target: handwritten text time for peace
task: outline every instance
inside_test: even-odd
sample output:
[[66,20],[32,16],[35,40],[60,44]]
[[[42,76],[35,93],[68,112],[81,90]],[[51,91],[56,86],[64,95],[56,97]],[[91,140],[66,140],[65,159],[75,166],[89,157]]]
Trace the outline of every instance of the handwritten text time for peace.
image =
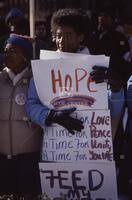
[[[80,134],[80,132],[76,132],[74,136],[70,134],[67,130],[63,128],[61,129],[52,129],[52,133],[51,137],[45,138],[44,143],[44,147],[43,156],[45,160],[49,160],[50,159],[54,161],[76,161],[99,160],[103,160],[112,161],[113,157],[112,148],[111,138],[110,121],[110,116],[105,115],[103,116],[95,115],[95,112],[92,112],[92,116],[90,120],[86,117],[88,119],[82,119],[87,126],[86,127]],[[47,134],[45,131],[45,135],[48,135],[48,131]]]

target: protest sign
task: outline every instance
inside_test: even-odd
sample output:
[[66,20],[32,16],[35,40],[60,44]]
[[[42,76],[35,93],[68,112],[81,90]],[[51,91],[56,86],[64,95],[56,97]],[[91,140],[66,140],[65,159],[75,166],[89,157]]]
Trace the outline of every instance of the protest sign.
[[74,117],[76,117],[84,122],[84,127],[85,127],[81,132],[77,132],[73,135],[67,131],[67,130],[60,126],[53,126],[49,128],[45,128],[44,131],[44,135],[42,151],[42,160],[48,161],[63,162],[74,162],[74,161],[78,162],[99,161],[99,162],[106,161],[113,161],[113,157],[112,138],[111,130],[110,115],[109,110],[92,110],[87,111],[83,110],[85,111],[78,111],[74,113]]
[[[71,107],[77,107],[77,109],[108,109],[107,93],[106,90],[107,86],[106,83],[102,83],[98,84],[91,80],[89,73],[91,72],[93,66],[100,62],[100,65],[103,65],[103,60],[104,56],[99,59],[99,55],[95,60],[95,56],[85,56],[85,58],[80,57],[67,59],[67,58],[60,59],[42,60],[36,60],[32,61],[32,67],[35,83],[39,97],[42,103],[50,107],[53,107],[58,109],[70,106]],[[104,62],[106,65],[106,60]]]
[[73,56],[67,53],[61,53],[55,52],[49,55],[49,51],[41,54],[41,60],[32,61],[32,66],[33,74],[38,95],[41,101],[41,103],[46,105],[50,108],[59,109],[63,109],[69,107],[76,107],[77,109],[72,115],[77,118],[82,120],[84,123],[84,130],[77,132],[73,135],[67,131],[64,127],[62,127],[57,124],[53,124],[49,127],[44,127],[44,132],[42,152],[42,160],[45,163],[40,163],[40,170],[42,191],[47,193],[51,198],[55,199],[59,198],[61,193],[66,197],[65,199],[73,200],[77,199],[84,200],[117,200],[116,176],[113,156],[111,126],[110,113],[108,109],[107,87],[106,83],[97,84],[91,80],[90,75],[93,65],[108,66],[109,59],[102,55],[98,56],[82,55],[78,54]]
[[78,58],[82,60],[84,58],[85,60],[85,58],[89,59],[91,56],[94,60],[94,63],[95,61],[97,65],[100,65],[108,67],[109,59],[110,58],[104,55],[93,55],[83,54],[77,53],[61,52],[56,51],[44,50],[40,50],[40,59],[44,60],[55,59],[65,58],[69,59],[75,57],[73,58]]
[[[81,54],[75,53],[61,52],[56,51],[44,50],[40,50],[40,59],[45,60],[46,59],[50,60],[48,59],[54,59],[67,58],[72,57],[70,58],[81,56],[82,57],[89,56],[86,54]],[[104,58],[104,55],[103,56]]]
[[109,163],[108,162],[98,163],[95,162],[93,163],[88,162],[87,164],[81,163],[76,164],[76,163],[42,163],[39,164],[40,168],[40,172],[42,188],[42,192],[47,194],[50,198],[55,199],[60,199],[60,197],[65,197],[62,199],[71,200],[117,200],[116,179],[115,171],[115,167],[113,162]]

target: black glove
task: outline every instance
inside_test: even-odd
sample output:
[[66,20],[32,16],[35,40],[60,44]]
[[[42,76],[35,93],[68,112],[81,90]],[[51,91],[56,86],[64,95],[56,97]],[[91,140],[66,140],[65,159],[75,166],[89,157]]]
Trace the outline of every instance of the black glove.
[[77,109],[75,108],[68,108],[70,109],[58,110],[53,110],[55,109],[50,110],[50,111],[45,121],[45,123],[48,127],[49,126],[53,123],[57,123],[67,129],[70,133],[75,134],[74,130],[75,131],[79,131],[80,133],[83,128],[84,128],[83,123],[82,121],[76,118],[71,117],[70,114],[74,112]]
[[94,81],[96,82],[94,83],[101,83],[108,79],[108,68],[103,66],[93,66],[92,70],[93,68],[93,70],[90,74],[91,79]]

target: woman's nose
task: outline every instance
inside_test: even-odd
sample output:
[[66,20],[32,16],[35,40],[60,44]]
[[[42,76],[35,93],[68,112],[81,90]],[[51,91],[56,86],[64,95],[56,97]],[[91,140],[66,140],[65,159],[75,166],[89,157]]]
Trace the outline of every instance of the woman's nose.
[[68,42],[67,37],[61,37],[59,43],[62,45],[67,45]]
[[60,42],[64,42],[65,40],[64,36],[62,36],[61,35]]

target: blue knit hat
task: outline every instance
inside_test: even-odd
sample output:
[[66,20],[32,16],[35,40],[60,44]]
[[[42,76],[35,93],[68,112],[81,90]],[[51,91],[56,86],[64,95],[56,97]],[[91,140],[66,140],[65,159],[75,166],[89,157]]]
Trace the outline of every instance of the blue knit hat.
[[33,40],[31,37],[19,35],[17,34],[10,34],[10,37],[7,39],[6,44],[10,44],[15,45],[21,48],[22,48],[26,58],[30,60],[31,58],[32,60],[33,54],[33,48],[32,44]]
[[23,18],[24,16],[23,12],[17,8],[14,8],[10,10],[5,19],[6,23],[8,23],[11,18]]

